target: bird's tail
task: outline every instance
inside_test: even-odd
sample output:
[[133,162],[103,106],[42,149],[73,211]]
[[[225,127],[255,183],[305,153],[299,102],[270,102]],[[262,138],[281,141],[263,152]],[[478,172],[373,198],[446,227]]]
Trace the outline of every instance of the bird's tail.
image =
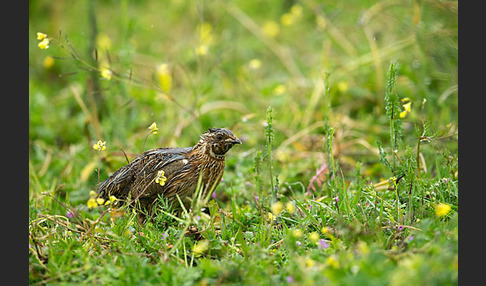
[[129,193],[132,184],[134,180],[134,173],[132,164],[128,164],[115,172],[108,178],[104,181],[99,184],[97,191],[99,197],[105,199],[109,199],[110,196],[114,196],[118,199],[124,201],[127,197]]

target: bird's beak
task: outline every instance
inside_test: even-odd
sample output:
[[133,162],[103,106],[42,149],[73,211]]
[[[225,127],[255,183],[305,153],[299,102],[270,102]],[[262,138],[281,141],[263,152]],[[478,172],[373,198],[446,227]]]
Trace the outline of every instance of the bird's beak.
[[229,143],[236,144],[242,144],[241,140],[236,137],[232,138],[227,140],[229,140]]

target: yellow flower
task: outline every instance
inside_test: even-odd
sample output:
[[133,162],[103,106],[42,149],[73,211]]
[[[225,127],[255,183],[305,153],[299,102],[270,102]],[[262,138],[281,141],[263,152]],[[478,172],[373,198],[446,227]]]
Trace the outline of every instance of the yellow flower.
[[111,80],[113,73],[109,68],[103,67],[101,69],[101,74],[102,78],[104,78],[108,80]]
[[316,23],[318,27],[322,29],[326,28],[327,24],[327,19],[320,15],[318,15],[316,19]]
[[158,130],[156,122],[153,122],[149,127],[150,134],[158,134]]
[[118,199],[114,196],[112,195],[111,195],[110,194],[109,201],[114,202]]
[[102,151],[105,150],[106,150],[106,142],[104,141],[99,140],[96,144],[93,145],[93,149]]
[[97,207],[97,203],[95,198],[91,197],[93,198],[91,198],[87,201],[87,205],[89,209],[96,207]]
[[447,204],[441,203],[439,203],[434,205],[435,213],[437,217],[441,218],[448,214],[451,210],[451,206]]
[[291,214],[295,211],[295,207],[293,203],[291,202],[287,202],[286,205],[287,212]]
[[104,205],[102,204],[106,201],[102,198],[97,198],[96,201],[97,204],[102,205]]
[[197,55],[201,55],[202,56],[207,54],[209,49],[208,46],[204,45],[198,45],[195,50],[195,51]]
[[329,256],[326,260],[326,264],[331,267],[335,268],[339,268],[339,262],[336,258],[335,255],[333,255]]
[[164,186],[167,179],[164,175],[165,175],[165,172],[163,170],[159,170],[161,171],[158,171],[157,176],[155,179],[155,182],[159,184],[161,185],[159,186]]
[[272,203],[271,209],[272,213],[277,216],[282,212],[283,208],[283,203],[281,202],[277,202],[273,204]]
[[47,37],[47,35],[43,33],[37,32],[37,40],[41,41]]
[[207,240],[203,240],[198,242],[197,243],[193,248],[193,253],[194,253],[196,257],[201,256],[204,252],[208,250],[209,246],[209,241]]
[[302,14],[303,9],[301,5],[297,4],[295,4],[291,7],[290,12],[294,17],[300,17]]
[[274,88],[273,93],[276,95],[280,95],[286,92],[286,88],[285,85],[281,84],[278,85]]
[[158,79],[159,80],[159,84],[161,88],[164,93],[170,93],[172,85],[172,78],[169,64],[165,63],[161,63],[163,64],[158,65],[156,70]]
[[268,21],[263,25],[262,30],[265,35],[269,37],[275,37],[279,34],[280,30],[279,25],[273,21]]
[[329,233],[329,227],[326,226],[322,228],[321,231],[324,235],[325,234]]
[[48,38],[44,38],[40,43],[39,41],[38,47],[41,49],[45,49],[49,48],[49,40]]
[[314,266],[315,265],[315,261],[313,259],[309,258],[308,257],[305,261],[306,266],[310,268]]
[[282,15],[280,19],[282,25],[285,26],[291,26],[294,22],[295,18],[292,14],[288,13],[286,13]]
[[338,81],[337,87],[340,92],[345,93],[347,92],[349,87],[348,88],[348,83],[345,81],[340,81],[339,83]]
[[276,216],[274,216],[270,211],[268,214],[268,220],[270,220],[271,221],[276,220]]
[[409,102],[407,104],[406,102],[403,106],[405,110],[406,111],[411,112],[411,104],[413,103]]
[[316,243],[318,242],[320,238],[318,233],[316,232],[311,232],[313,233],[309,234],[309,238],[312,242]]
[[303,237],[301,236],[303,235],[302,230],[298,229],[296,229],[292,231],[292,235],[297,238]]
[[46,69],[47,69],[51,68],[54,64],[54,58],[50,56],[48,56],[44,58],[44,60],[43,64]]
[[292,6],[289,13],[286,13],[282,15],[280,19],[283,26],[289,26],[295,23],[296,20],[301,17],[303,9],[301,5],[296,4]]
[[357,248],[359,252],[360,253],[364,255],[367,255],[370,251],[368,245],[363,241],[359,241],[357,245]]
[[207,46],[211,45],[212,41],[212,31],[213,29],[210,23],[204,22],[199,27],[199,40],[202,45]]
[[254,69],[255,70],[261,68],[262,64],[262,62],[258,59],[254,59],[250,60],[250,61],[248,65],[250,69]]
[[410,111],[411,113],[411,104],[413,103],[409,102],[404,104],[403,103],[404,111],[400,112],[399,116],[400,118],[404,118]]
[[90,192],[90,197],[96,197],[96,192],[92,190]]

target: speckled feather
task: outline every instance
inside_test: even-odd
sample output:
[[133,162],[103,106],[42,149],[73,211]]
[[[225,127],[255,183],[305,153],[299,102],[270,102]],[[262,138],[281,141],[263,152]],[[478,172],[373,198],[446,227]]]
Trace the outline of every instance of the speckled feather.
[[[200,136],[200,140],[194,147],[180,148],[160,148],[149,150],[141,154],[127,165],[114,172],[111,176],[100,184],[98,188],[98,196],[107,199],[111,194],[124,202],[130,193],[131,199],[139,198],[141,208],[151,213],[151,206],[160,194],[177,208],[179,204],[176,194],[181,198],[186,208],[190,207],[190,200],[197,187],[199,175],[202,174],[201,184],[203,192],[201,198],[205,198],[209,190],[216,188],[223,176],[225,164],[225,155],[234,144],[241,144],[240,140],[229,130],[221,128],[211,129]],[[164,170],[166,179],[164,187],[154,181],[159,170]]]

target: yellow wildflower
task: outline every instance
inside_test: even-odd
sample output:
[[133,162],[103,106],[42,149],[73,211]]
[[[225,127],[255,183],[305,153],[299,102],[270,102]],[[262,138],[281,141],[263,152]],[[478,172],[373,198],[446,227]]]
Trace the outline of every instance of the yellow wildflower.
[[295,23],[296,20],[301,17],[303,9],[301,5],[297,4],[296,4],[292,6],[289,13],[286,13],[281,16],[280,20],[283,26],[289,26]]
[[300,17],[302,14],[303,9],[301,5],[297,4],[295,4],[291,7],[290,12],[294,17]]
[[335,268],[339,268],[339,262],[336,258],[335,255],[333,255],[329,256],[326,260],[327,267],[328,266]]
[[318,242],[320,238],[318,233],[316,232],[311,232],[313,233],[309,234],[309,238],[312,242],[316,243]]
[[212,31],[213,29],[210,23],[204,22],[199,27],[199,40],[202,45],[207,46],[211,45],[212,41]]
[[159,171],[158,171],[156,179],[155,177],[155,182],[159,184],[161,185],[159,186],[164,186],[167,179],[164,175],[165,175],[165,171],[161,170]]
[[113,73],[109,68],[103,67],[101,69],[101,74],[102,78],[104,78],[108,80],[111,80]]
[[204,45],[198,45],[195,49],[195,51],[197,55],[201,55],[202,56],[207,54],[209,49],[208,46]]
[[280,30],[279,25],[273,21],[266,21],[262,28],[262,31],[266,36],[271,37],[275,37],[279,34]]
[[322,228],[321,231],[324,235],[325,234],[329,233],[329,227],[326,226]]
[[50,56],[48,56],[44,58],[43,64],[46,69],[47,69],[51,68],[54,64],[54,58]]
[[291,214],[295,211],[295,207],[293,203],[291,202],[287,202],[285,206],[286,206],[287,212]]
[[282,25],[285,26],[290,26],[294,23],[295,19],[295,17],[290,13],[286,13],[282,15],[280,19]]
[[345,81],[340,81],[339,83],[338,81],[337,87],[340,92],[345,93],[348,91],[349,87],[347,82]]
[[411,112],[411,104],[413,103],[409,102],[407,104],[406,102],[403,106],[405,110],[405,111],[410,112]]
[[292,231],[292,235],[297,238],[303,237],[301,236],[303,235],[302,230],[298,229],[296,229]]
[[285,85],[281,84],[278,85],[274,88],[273,93],[276,95],[280,95],[286,92],[286,88]]
[[105,200],[102,198],[97,198],[96,201],[97,204],[102,205],[104,204]]
[[283,208],[283,203],[281,202],[277,202],[273,204],[272,203],[271,209],[272,213],[277,216],[282,212]]
[[96,196],[96,192],[92,190],[91,190],[89,194],[90,194],[90,197],[95,197]]
[[400,118],[404,118],[410,111],[411,113],[411,105],[412,103],[410,102],[408,102],[404,104],[403,103],[404,111],[400,112],[399,116]]
[[114,196],[112,195],[111,195],[110,194],[109,201],[114,202],[118,199]]
[[359,241],[357,245],[357,248],[359,252],[360,253],[364,255],[365,255],[369,254],[370,250],[367,244],[363,241]]
[[193,248],[193,253],[194,253],[196,257],[200,256],[205,252],[208,250],[209,246],[209,241],[207,240],[203,240],[198,242],[197,243]]
[[276,216],[274,215],[270,212],[268,214],[268,220],[270,220],[271,221],[276,220]]
[[49,40],[48,38],[44,38],[40,43],[39,41],[38,47],[41,49],[45,49],[49,48]]
[[326,18],[320,15],[318,15],[316,19],[316,23],[318,27],[322,29],[326,28],[327,24],[327,22]]
[[93,149],[102,151],[105,150],[106,150],[106,142],[104,141],[99,140],[96,144],[93,145]]
[[41,41],[45,39],[47,36],[46,34],[38,32],[37,35],[37,40]]
[[441,218],[447,215],[451,210],[451,206],[447,204],[441,203],[439,203],[434,205],[435,212],[437,217]]
[[170,67],[168,63],[163,63],[159,65],[158,65],[156,70],[158,79],[159,80],[159,84],[161,88],[164,93],[170,93],[172,85],[172,79]]
[[153,122],[149,127],[150,134],[158,134],[158,130],[156,122]]
[[308,257],[305,261],[306,266],[310,268],[314,266],[315,265],[315,261],[313,259],[309,258]]
[[92,197],[93,198],[91,198],[87,201],[87,205],[89,209],[96,207],[97,207],[98,203],[97,205],[96,199]]
[[250,61],[248,65],[250,69],[256,70],[260,68],[261,68],[262,64],[262,62],[258,59],[254,59],[250,60]]

